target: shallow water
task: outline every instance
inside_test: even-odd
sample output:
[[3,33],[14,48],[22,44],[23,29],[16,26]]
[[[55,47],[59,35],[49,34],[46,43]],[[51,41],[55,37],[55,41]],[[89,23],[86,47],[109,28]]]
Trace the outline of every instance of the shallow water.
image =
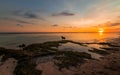
[[23,43],[27,44],[36,43],[40,43],[48,41],[52,41],[61,40],[61,36],[65,36],[67,40],[72,40],[78,42],[105,42],[110,40],[111,39],[116,38],[120,35],[117,33],[105,33],[101,34],[97,33],[42,33],[40,34],[0,34],[0,47],[16,48],[17,48],[17,46]]
[[70,42],[68,43],[63,44],[57,48],[60,50],[67,51],[74,51],[85,52],[90,48],[82,46],[77,44],[71,43]]
[[[113,44],[113,39],[119,37],[119,34],[117,33],[103,33],[102,35],[98,33],[49,33],[45,34],[0,34],[0,47],[15,48],[17,48],[18,45],[24,43],[26,44],[39,43],[50,41],[54,41],[61,40],[60,36],[65,36],[67,40],[70,40],[78,42],[112,42]],[[92,58],[96,58],[97,59],[101,57],[102,56],[96,53],[89,52],[88,50],[92,48],[100,49],[102,47],[106,45],[94,44],[87,44],[87,46],[82,46],[78,44],[71,43],[69,42],[70,43],[60,44],[62,45],[58,47],[58,50],[71,51],[85,52],[89,54],[91,54]],[[56,74],[56,75],[59,75],[57,74],[58,72],[59,73],[56,68],[55,66],[54,68],[54,63],[52,62],[51,57],[47,57],[43,58],[38,58],[36,62],[38,64],[36,68],[39,69],[43,69],[43,74],[46,73],[44,74],[49,74],[49,72],[53,73],[57,73]],[[13,73],[14,69],[17,64],[18,63],[13,63],[13,61],[17,61],[15,59],[11,59],[11,58],[6,61],[5,62],[4,64],[0,66],[0,75],[13,75]],[[118,42],[120,45],[120,40],[119,42],[117,38],[116,41],[114,41],[118,46]],[[60,75],[62,75],[64,74],[60,72]],[[46,62],[49,61],[51,62]],[[48,71],[49,70],[51,71]]]
[[[62,45],[58,47],[58,51],[59,50],[63,51],[61,50],[65,51],[69,51],[80,52],[85,52],[89,54],[91,54],[92,58],[98,59],[103,56],[101,56],[101,55],[87,51],[90,49],[92,49],[92,47],[88,46],[82,46],[77,44],[71,43],[64,43],[66,44],[62,44]],[[97,44],[96,43],[96,45],[97,45]],[[98,44],[98,46],[99,46],[99,45]]]

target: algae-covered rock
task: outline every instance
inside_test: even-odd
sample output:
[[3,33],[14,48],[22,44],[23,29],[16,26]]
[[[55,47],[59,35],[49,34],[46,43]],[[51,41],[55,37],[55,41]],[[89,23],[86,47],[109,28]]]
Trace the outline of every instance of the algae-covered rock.
[[59,68],[60,71],[62,68],[66,68],[69,69],[69,67],[76,67],[85,62],[84,58],[87,59],[91,59],[91,55],[83,52],[79,52],[65,51],[59,51],[55,54],[57,55],[53,58],[56,60],[55,63]]
[[14,75],[41,75],[42,73],[42,71],[40,70],[35,69],[36,65],[36,64],[31,63],[30,59],[29,58],[25,58],[23,59],[18,61],[18,65],[16,67],[14,71]]
[[94,48],[93,49],[88,51],[95,53],[102,55],[108,55],[109,53],[107,51],[101,50]]

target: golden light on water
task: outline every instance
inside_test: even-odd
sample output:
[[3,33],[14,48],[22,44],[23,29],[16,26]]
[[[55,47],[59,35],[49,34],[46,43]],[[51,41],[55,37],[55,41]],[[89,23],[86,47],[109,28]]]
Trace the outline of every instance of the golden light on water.
[[104,29],[103,28],[99,28],[99,31],[98,31],[101,37],[103,35]]

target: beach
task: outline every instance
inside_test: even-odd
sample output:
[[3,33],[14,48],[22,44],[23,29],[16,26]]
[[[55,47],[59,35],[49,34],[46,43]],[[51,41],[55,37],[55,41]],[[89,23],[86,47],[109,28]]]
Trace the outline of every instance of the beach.
[[120,73],[120,69],[119,71],[120,66],[119,61],[120,63],[120,49],[119,38],[115,38],[114,41],[108,42],[78,42],[70,40],[66,40],[50,41],[45,42],[41,43],[33,43],[26,46],[21,46],[23,45],[18,46],[21,48],[17,49],[13,49],[5,48],[1,47],[0,50],[1,59],[0,68],[0,75],[20,75],[18,74],[25,75],[66,75],[119,75]]
[[0,0],[0,75],[120,75],[120,0]]

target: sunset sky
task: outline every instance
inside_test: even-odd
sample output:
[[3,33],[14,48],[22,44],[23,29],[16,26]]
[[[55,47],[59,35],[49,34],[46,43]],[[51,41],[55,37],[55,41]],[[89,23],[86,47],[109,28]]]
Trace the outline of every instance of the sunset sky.
[[99,32],[100,29],[104,30],[104,32],[120,32],[120,0],[0,0],[0,32]]

